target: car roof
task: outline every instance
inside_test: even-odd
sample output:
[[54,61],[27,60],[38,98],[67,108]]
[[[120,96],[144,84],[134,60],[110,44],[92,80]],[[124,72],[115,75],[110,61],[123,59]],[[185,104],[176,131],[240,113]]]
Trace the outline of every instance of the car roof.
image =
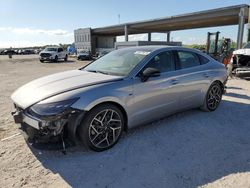
[[[201,51],[196,49],[182,47],[180,46],[176,46],[160,45],[150,45],[148,46],[142,46],[128,47],[131,49],[143,51],[147,51],[152,52],[163,49],[179,50],[189,50],[195,52],[201,53]],[[123,49],[122,47],[121,49]]]
[[[136,46],[130,47],[128,48],[138,50],[147,51],[151,51],[151,52],[159,49],[168,48],[172,47],[174,46],[160,45],[149,45],[147,46]],[[121,49],[123,49],[122,47]]]
[[[179,46],[175,46],[159,45],[152,45],[148,46],[144,46],[128,47],[133,50],[144,51],[152,53],[158,51],[166,49],[167,51],[167,49],[172,50],[183,50],[193,52],[203,56],[210,60],[214,60],[213,58],[200,50],[191,48],[183,47]],[[125,49],[127,48],[123,48],[120,50]]]

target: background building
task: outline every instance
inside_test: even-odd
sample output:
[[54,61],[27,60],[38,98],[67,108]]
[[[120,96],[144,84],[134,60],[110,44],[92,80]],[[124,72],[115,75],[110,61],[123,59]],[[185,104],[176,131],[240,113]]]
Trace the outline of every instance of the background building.
[[[116,37],[124,35],[125,37],[124,46],[119,42],[118,46],[122,47],[129,46],[135,44],[139,45],[139,43],[128,42],[128,34],[137,34],[148,33],[148,45],[152,45],[155,41],[151,41],[151,33],[166,33],[167,37],[167,41],[161,41],[165,44],[174,44],[173,41],[170,41],[170,36],[171,32],[190,29],[212,27],[220,26],[237,25],[238,23],[237,49],[241,48],[243,39],[244,31],[245,24],[250,22],[249,5],[242,5],[232,6],[187,14],[180,15],[163,18],[148,20],[144,21],[127,23],[105,27],[90,29],[92,28],[78,29],[74,31],[75,37],[75,43],[77,51],[82,50],[88,50],[95,54],[96,52],[107,51],[115,49]],[[250,39],[250,28],[248,28],[248,42]]]
[[85,28],[83,29],[78,29],[74,31],[74,33],[75,47],[77,51],[81,50],[92,51],[92,45],[91,32],[91,28]]

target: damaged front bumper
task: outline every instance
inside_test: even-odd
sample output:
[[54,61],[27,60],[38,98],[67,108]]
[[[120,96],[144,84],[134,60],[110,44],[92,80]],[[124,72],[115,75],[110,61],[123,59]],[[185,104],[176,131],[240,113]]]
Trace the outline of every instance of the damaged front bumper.
[[76,130],[79,124],[80,124],[84,114],[84,111],[73,109],[69,109],[66,111],[60,114],[52,116],[44,116],[44,117],[37,115],[34,114],[28,110],[23,110],[15,106],[16,107],[16,111],[11,113],[13,114],[12,115],[16,124],[20,124],[21,126],[21,130],[26,134],[28,139],[36,140],[36,142],[48,142],[56,140],[56,137],[62,136],[66,136],[70,138],[71,140],[75,141],[76,139]]

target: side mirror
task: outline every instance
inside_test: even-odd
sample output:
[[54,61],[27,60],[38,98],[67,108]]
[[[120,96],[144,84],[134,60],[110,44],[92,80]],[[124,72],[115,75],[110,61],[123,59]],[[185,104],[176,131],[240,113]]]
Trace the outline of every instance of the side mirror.
[[142,72],[141,77],[141,81],[143,82],[147,81],[150,77],[156,77],[160,76],[160,71],[158,69],[150,67],[147,68]]

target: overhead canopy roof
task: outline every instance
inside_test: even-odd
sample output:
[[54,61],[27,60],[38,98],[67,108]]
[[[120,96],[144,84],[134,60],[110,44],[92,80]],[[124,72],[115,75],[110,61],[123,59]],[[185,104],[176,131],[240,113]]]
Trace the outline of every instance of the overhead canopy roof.
[[248,20],[249,9],[249,5],[243,4],[244,5],[233,6],[222,8],[192,13],[162,18],[143,21],[135,22],[128,23],[105,27],[98,28],[92,29],[92,34],[97,35],[106,35],[115,36],[124,35],[124,28],[127,24],[129,34],[137,34],[153,32],[162,32],[182,30],[199,28],[221,26],[234,25],[238,24],[239,20],[239,15],[241,8],[245,8],[245,22],[249,21]]

